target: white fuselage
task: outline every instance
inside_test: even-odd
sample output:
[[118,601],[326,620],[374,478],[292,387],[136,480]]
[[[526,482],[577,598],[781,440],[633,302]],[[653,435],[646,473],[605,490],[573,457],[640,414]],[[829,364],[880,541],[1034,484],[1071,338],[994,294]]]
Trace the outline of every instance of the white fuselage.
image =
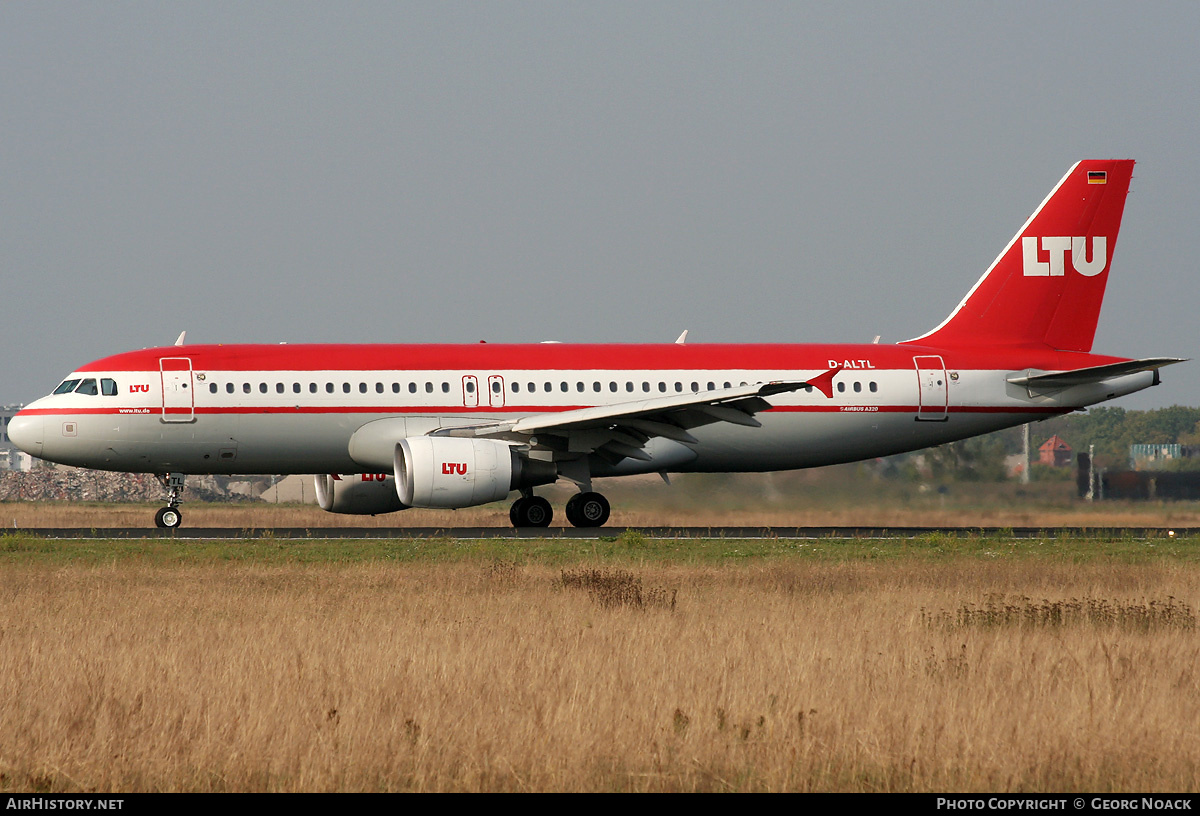
[[[146,371],[90,369],[70,376],[115,382],[116,394],[70,392],[44,397],[23,410],[17,432],[37,456],[66,464],[116,471],[206,473],[341,473],[389,471],[396,440],[445,428],[532,414],[549,413],[754,383],[808,380],[821,369],[592,368],[568,370],[496,368],[337,370],[226,370],[204,366],[181,350]],[[695,444],[656,438],[647,445],[650,461],[626,459],[614,464],[596,463],[591,470],[597,476],[652,472],[782,470],[840,463],[927,447],[1058,414],[1153,385],[1156,373],[1147,371],[1040,395],[1007,381],[1015,369],[945,368],[941,356],[905,351],[908,367],[886,367],[874,345],[837,372],[830,397],[811,387],[771,397],[772,408],[757,415],[761,428],[721,422],[692,429]]]

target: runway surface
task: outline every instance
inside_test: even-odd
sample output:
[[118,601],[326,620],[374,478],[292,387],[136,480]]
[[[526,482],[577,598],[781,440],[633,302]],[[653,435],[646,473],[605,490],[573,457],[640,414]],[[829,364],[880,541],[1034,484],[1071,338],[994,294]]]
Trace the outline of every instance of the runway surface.
[[153,528],[27,528],[4,530],[51,539],[105,540],[110,539],[234,540],[282,539],[289,540],[356,539],[544,539],[548,538],[590,540],[617,538],[627,532],[635,532],[649,539],[675,540],[690,539],[902,539],[934,534],[989,537],[1002,536],[1027,539],[1065,536],[1109,538],[1118,537],[1153,538],[1200,536],[1200,528],[1140,527],[1031,527],[1006,528],[984,527],[674,527],[532,528],[514,529],[510,527],[402,528],[363,527],[299,528],[182,528],[172,530]]

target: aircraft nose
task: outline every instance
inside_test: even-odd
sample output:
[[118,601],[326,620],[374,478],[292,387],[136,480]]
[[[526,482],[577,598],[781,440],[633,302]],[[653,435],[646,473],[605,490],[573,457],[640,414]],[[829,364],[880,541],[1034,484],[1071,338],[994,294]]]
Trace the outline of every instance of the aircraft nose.
[[41,457],[43,445],[43,438],[44,418],[40,415],[30,415],[19,413],[10,420],[7,430],[8,436],[12,443],[25,452],[35,457]]

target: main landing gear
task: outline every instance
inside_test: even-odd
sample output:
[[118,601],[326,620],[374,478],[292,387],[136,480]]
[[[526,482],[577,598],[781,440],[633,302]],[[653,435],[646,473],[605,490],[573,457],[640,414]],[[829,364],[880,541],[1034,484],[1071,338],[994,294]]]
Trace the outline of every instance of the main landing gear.
[[551,505],[546,499],[530,495],[517,500],[510,509],[510,521],[514,527],[548,527],[553,517],[553,511]]
[[577,527],[600,527],[606,523],[610,515],[610,505],[608,501],[602,494],[588,491],[576,494],[568,500],[565,509],[568,520],[573,525]]
[[180,495],[184,486],[185,475],[181,473],[168,473],[166,474],[154,474],[166,490],[166,507],[161,508],[156,512],[155,519],[156,527],[161,528],[173,529],[180,526],[183,517],[178,509],[180,502]]
[[[608,500],[601,494],[589,491],[577,494],[568,501],[565,508],[568,521],[575,527],[601,527],[609,518],[611,509]],[[553,511],[549,502],[543,498],[530,495],[518,499],[510,508],[510,520],[514,527],[548,527],[553,517]]]

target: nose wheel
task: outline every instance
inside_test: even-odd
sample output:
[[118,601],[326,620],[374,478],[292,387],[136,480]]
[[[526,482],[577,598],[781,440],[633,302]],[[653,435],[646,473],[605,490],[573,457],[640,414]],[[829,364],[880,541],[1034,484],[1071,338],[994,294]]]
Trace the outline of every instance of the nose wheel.
[[173,507],[160,508],[156,513],[155,518],[155,523],[158,528],[166,528],[171,529],[176,528],[181,525],[182,517],[180,511]]
[[182,519],[182,514],[178,509],[180,498],[184,485],[185,475],[178,473],[169,473],[165,474],[156,474],[156,476],[165,489],[167,506],[159,509],[155,516],[155,523],[158,528],[174,529],[180,526]]
[[594,492],[580,492],[567,501],[565,510],[569,522],[576,527],[600,527],[606,523],[610,515],[610,505],[607,499],[601,494]]

